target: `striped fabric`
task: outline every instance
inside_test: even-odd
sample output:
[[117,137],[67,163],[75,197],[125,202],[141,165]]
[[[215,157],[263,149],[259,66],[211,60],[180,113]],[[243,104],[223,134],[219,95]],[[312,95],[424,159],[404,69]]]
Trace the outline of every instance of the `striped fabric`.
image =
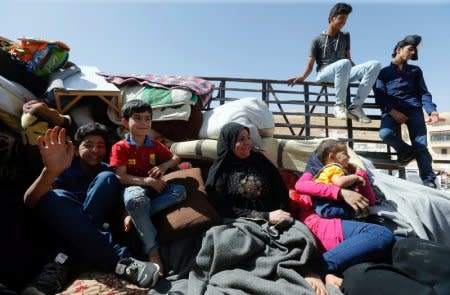
[[214,86],[214,84],[206,80],[197,77],[189,76],[184,77],[182,76],[153,75],[116,75],[100,72],[98,75],[104,76],[107,81],[114,84],[119,87],[128,84],[137,83],[141,85],[149,85],[158,88],[173,88],[179,87],[188,89],[200,97],[203,106],[205,106],[209,101],[211,97]]

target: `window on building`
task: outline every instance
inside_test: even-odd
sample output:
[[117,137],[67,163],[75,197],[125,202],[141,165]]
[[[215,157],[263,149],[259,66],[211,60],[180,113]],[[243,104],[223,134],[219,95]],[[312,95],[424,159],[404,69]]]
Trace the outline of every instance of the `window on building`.
[[435,141],[433,142],[440,141],[450,141],[450,131],[436,131],[438,132],[433,132],[431,135],[431,141]]
[[447,153],[447,149],[441,149],[441,154],[446,155]]

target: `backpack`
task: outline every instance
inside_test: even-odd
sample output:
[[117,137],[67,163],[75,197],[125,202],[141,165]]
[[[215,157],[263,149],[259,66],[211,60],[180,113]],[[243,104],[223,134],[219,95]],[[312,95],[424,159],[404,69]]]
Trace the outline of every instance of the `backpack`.
[[9,52],[26,63],[27,70],[37,76],[47,76],[59,69],[67,62],[70,48],[62,42],[58,41],[49,41],[40,39],[20,38],[10,46]]

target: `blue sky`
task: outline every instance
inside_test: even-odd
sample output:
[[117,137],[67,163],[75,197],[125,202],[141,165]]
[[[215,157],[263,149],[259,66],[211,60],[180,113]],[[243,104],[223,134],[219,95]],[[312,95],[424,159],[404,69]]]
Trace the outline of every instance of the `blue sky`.
[[[61,40],[71,46],[70,59],[80,65],[95,65],[102,71],[116,73],[159,74],[281,79],[286,79],[301,72],[305,64],[312,38],[327,27],[328,12],[336,1],[145,1],[3,1],[0,34],[11,39],[24,36]],[[423,38],[423,45],[420,50],[418,64],[423,70],[428,87],[440,111],[450,111],[450,29],[450,1],[413,1],[398,1],[394,3],[387,1],[348,1],[354,7],[344,30],[351,32],[352,58],[357,63],[375,59],[387,66],[395,43],[408,34],[420,34]],[[307,80],[314,80],[314,72]]]

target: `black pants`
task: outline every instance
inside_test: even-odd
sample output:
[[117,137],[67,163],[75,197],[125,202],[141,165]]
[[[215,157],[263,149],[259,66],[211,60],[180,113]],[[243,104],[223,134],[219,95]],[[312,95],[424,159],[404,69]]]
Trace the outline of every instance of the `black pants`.
[[348,268],[343,274],[344,279],[342,289],[342,293],[350,295],[425,295],[434,295],[436,294],[431,287],[416,281],[403,274],[390,265],[384,264],[362,263]]
[[347,269],[344,273],[343,292],[350,295],[355,294],[375,295],[392,294],[400,295],[404,294],[425,295],[431,294],[440,295],[450,295],[450,266],[449,262],[450,254],[450,247],[426,240],[411,238],[398,241],[394,246],[392,253],[392,265],[367,263],[356,265]]

